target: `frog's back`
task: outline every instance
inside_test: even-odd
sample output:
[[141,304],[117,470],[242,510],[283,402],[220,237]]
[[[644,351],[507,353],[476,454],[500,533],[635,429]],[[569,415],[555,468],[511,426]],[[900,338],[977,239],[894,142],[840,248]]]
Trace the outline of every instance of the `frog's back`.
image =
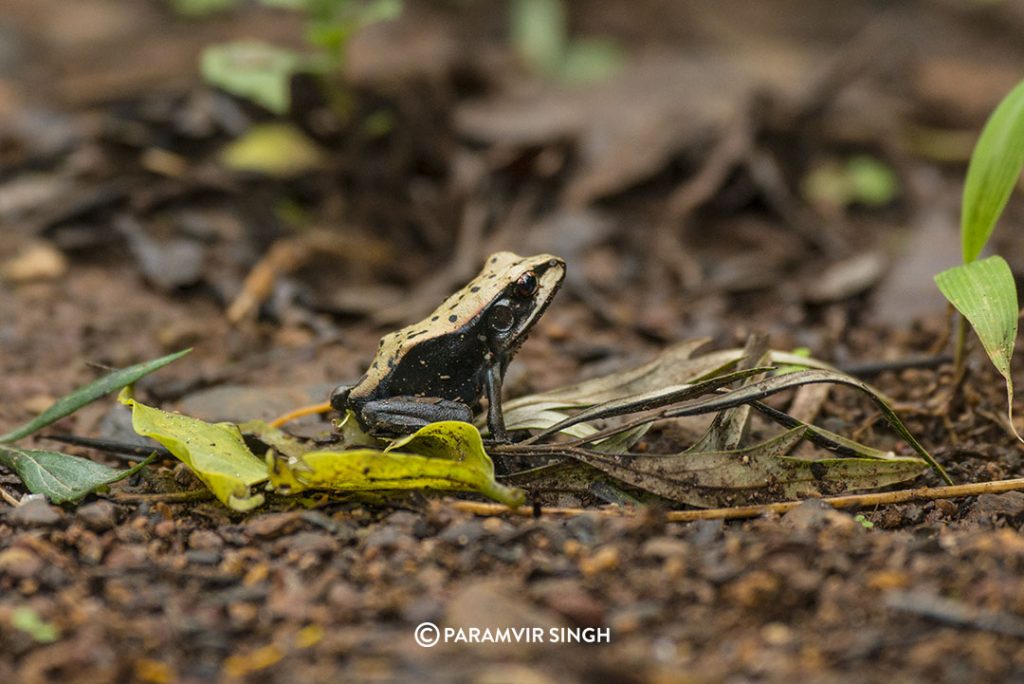
[[498,252],[489,257],[482,271],[464,287],[447,298],[429,315],[419,322],[385,335],[381,340],[376,356],[361,381],[353,387],[350,396],[352,400],[359,401],[402,394],[477,400],[480,392],[479,369],[487,352],[486,344],[475,331],[475,327],[489,304],[502,295],[510,284],[524,272],[541,263],[557,259],[549,255],[522,257],[510,252]]
[[[490,256],[482,271],[464,287],[449,296],[429,315],[421,321],[385,336],[383,346],[394,344],[404,344],[416,339],[424,339],[444,335],[471,325],[487,305],[502,293],[511,281],[509,274],[518,275],[520,271],[529,269],[530,265],[537,261],[539,257],[522,257],[511,252],[497,252]],[[541,255],[542,260],[548,255]]]

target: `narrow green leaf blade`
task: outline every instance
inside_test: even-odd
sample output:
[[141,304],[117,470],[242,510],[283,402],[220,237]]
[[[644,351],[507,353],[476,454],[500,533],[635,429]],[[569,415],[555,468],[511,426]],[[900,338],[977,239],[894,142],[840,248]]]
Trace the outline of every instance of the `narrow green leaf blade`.
[[4,446],[0,446],[0,463],[17,474],[30,492],[44,494],[51,502],[59,504],[78,501],[88,494],[103,486],[108,485],[131,475],[148,463],[150,458],[129,469],[117,470],[90,460],[57,452]]
[[1020,440],[1012,420],[1013,385],[1011,375],[1011,359],[1017,334],[1019,312],[1015,281],[1008,265],[1002,257],[994,256],[986,259],[960,265],[942,272],[935,276],[935,282],[942,293],[970,323],[994,366],[1005,379],[1007,391],[1008,413],[1011,427]]
[[186,349],[154,360],[145,362],[112,372],[80,388],[60,399],[33,420],[5,434],[0,436],[0,443],[9,443],[23,438],[55,422],[108,393],[118,390],[163,367],[189,353],[192,349]]
[[563,0],[514,0],[511,6],[510,26],[512,43],[519,55],[529,67],[542,74],[553,74],[558,68],[566,51],[567,37],[567,23],[566,8]]
[[1000,103],[987,121],[971,156],[964,188],[961,218],[962,251],[964,262],[973,262],[984,248],[1020,176],[1024,162],[1024,81],[1021,81]]

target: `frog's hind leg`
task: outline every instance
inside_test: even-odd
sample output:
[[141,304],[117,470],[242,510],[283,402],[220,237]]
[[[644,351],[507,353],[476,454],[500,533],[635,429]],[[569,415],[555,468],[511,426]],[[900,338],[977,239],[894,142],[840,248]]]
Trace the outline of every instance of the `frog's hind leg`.
[[374,434],[402,434],[412,432],[430,423],[449,420],[473,423],[473,413],[469,406],[462,402],[434,397],[397,396],[384,399],[372,400],[364,403],[358,411],[366,427]]

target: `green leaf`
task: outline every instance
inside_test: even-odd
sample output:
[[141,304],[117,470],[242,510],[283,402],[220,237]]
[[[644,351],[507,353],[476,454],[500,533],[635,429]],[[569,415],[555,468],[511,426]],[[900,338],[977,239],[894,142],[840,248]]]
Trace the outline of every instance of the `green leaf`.
[[52,643],[60,639],[60,631],[53,623],[43,620],[33,608],[23,606],[13,610],[10,615],[10,624],[14,628],[27,633],[38,643]]
[[284,9],[300,11],[309,10],[313,0],[259,0],[260,4],[270,7],[280,9]]
[[961,220],[962,248],[964,263],[974,261],[983,250],[1020,176],[1024,162],[1024,80],[1003,99],[986,122],[971,157],[964,187]]
[[312,450],[296,458],[269,458],[271,485],[291,495],[308,489],[326,489],[345,492],[360,491],[424,489],[475,492],[512,507],[521,506],[525,499],[523,491],[498,484],[495,479],[493,463],[484,450],[479,431],[471,424],[454,421],[431,423],[413,434],[395,442],[384,452],[373,449],[355,449],[343,451]]
[[935,282],[942,293],[971,324],[994,366],[1005,379],[1010,425],[1017,437],[1023,441],[1013,424],[1012,411],[1013,387],[1011,373],[1011,359],[1017,334],[1019,312],[1015,281],[1008,265],[1002,257],[993,256],[986,259],[963,264],[944,271],[935,276]]
[[290,79],[294,73],[321,70],[322,66],[315,60],[292,51],[257,41],[239,41],[210,46],[203,51],[200,63],[201,76],[209,83],[239,97],[248,99],[276,114],[283,115],[290,109]]
[[899,189],[898,179],[894,171],[887,165],[878,159],[864,155],[859,155],[850,159],[846,165],[851,200],[869,207],[876,207],[886,205],[893,201]]
[[237,426],[230,423],[211,424],[188,416],[162,411],[137,402],[126,389],[118,400],[132,408],[132,426],[136,433],[158,441],[189,467],[220,501],[231,508],[241,511],[249,510],[263,504],[263,495],[252,495],[250,487],[268,479],[267,465],[249,451]]
[[802,193],[812,203],[826,211],[834,211],[856,203],[871,207],[884,206],[893,200],[899,189],[898,178],[891,168],[876,158],[864,155],[855,156],[844,162],[833,160],[825,163],[809,172],[802,181]]
[[189,353],[192,349],[187,349],[154,360],[145,362],[112,372],[80,388],[60,399],[33,420],[5,434],[0,436],[0,443],[9,443],[23,438],[55,422],[108,393],[118,390],[163,367]]
[[202,17],[219,13],[232,9],[240,4],[240,0],[170,0],[171,7],[175,13],[183,16],[195,18]]
[[79,501],[88,494],[131,475],[148,463],[150,458],[129,469],[117,470],[90,460],[57,452],[19,448],[11,446],[0,446],[0,463],[17,474],[30,492],[44,494],[51,502],[59,504]]
[[359,6],[358,17],[360,24],[364,26],[375,23],[386,21],[393,20],[399,17],[403,10],[403,4],[402,0],[373,0],[363,5]]
[[622,71],[626,60],[625,52],[615,41],[605,38],[583,38],[571,42],[558,69],[558,75],[565,83],[582,84],[599,82],[615,76]]
[[316,168],[322,164],[324,156],[319,147],[296,127],[288,123],[268,123],[254,125],[244,134],[224,147],[218,156],[225,167],[235,171],[258,173],[281,178],[291,177]]
[[567,38],[567,20],[564,0],[513,0],[511,7],[511,41],[517,53],[530,68],[542,74],[553,74],[558,71],[566,50]]

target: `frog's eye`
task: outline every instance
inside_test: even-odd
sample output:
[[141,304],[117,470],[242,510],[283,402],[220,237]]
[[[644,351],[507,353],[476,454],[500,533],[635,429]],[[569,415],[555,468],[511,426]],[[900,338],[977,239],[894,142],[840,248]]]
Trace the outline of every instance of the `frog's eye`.
[[495,331],[503,333],[509,331],[513,326],[515,322],[515,317],[511,307],[501,304],[491,307],[488,317],[488,323]]
[[514,287],[514,294],[519,297],[524,298],[532,297],[536,292],[538,288],[538,280],[534,271],[528,271],[520,276],[517,280]]

